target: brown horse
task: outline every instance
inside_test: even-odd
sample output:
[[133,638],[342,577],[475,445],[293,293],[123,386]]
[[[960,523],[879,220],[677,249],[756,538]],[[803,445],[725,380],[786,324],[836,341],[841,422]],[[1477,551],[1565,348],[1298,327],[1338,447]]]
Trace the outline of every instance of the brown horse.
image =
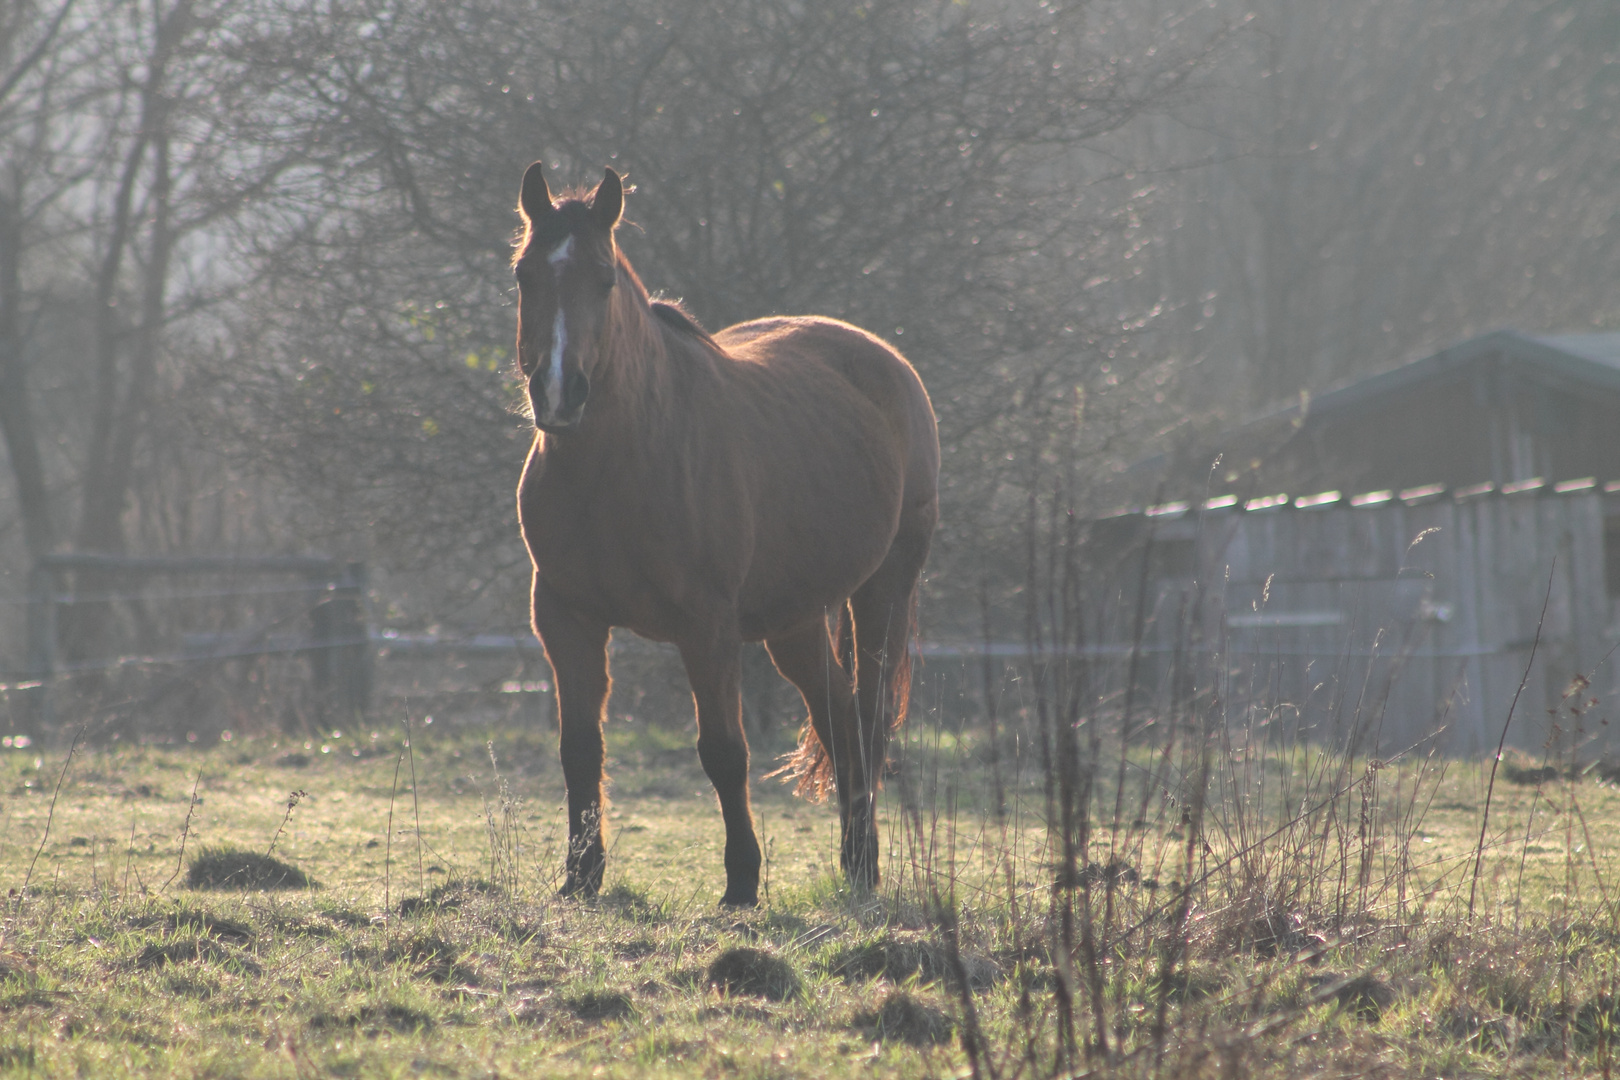
[[[532,617],[555,674],[570,836],[563,893],[595,894],[603,878],[602,714],[610,687],[607,648],[613,626],[678,647],[696,701],[699,758],[716,790],[726,830],[724,905],[755,905],[761,855],[751,817],[747,744],[740,716],[740,647],[744,641],[764,641],[778,670],[799,688],[811,713],[795,762],[801,790],[836,789],[842,824],[841,864],[852,883],[869,887],[879,880],[874,802],[890,731],[906,712],[916,587],[937,518],[938,438],[929,398],[912,367],[890,346],[850,324],[818,317],[766,317],[710,335],[675,305],[652,300],[613,239],[623,206],[622,180],[611,168],[594,191],[554,203],[538,161],[523,177],[518,208],[525,227],[513,262],[519,289],[518,357],[537,431],[518,490],[519,518],[533,564]],[[837,641],[827,628],[836,613]]]

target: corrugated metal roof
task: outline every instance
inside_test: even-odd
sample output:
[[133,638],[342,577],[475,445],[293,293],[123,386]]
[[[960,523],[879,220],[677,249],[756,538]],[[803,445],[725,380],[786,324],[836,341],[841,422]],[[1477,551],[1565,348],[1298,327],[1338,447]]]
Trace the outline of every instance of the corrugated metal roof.
[[1530,339],[1554,349],[1598,363],[1620,367],[1620,332],[1535,336],[1523,335]]

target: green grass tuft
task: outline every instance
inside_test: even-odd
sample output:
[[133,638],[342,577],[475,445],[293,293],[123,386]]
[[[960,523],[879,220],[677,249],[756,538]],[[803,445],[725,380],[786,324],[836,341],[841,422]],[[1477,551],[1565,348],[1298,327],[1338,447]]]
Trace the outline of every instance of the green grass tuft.
[[764,950],[744,946],[730,949],[720,954],[709,966],[706,973],[706,982],[725,996],[751,996],[773,1001],[783,1001],[798,994],[801,985],[798,975],[790,964],[782,958]]
[[482,879],[469,880],[455,879],[434,887],[423,896],[405,898],[398,904],[398,913],[405,918],[438,911],[453,911],[479,899],[490,897],[498,892],[497,887]]
[[257,890],[304,889],[316,887],[316,883],[300,869],[278,858],[230,846],[221,846],[201,850],[189,864],[186,882],[189,888],[201,890]]
[[[869,940],[851,945],[835,952],[828,965],[829,972],[852,982],[860,982],[882,977],[895,984],[914,979],[922,983],[947,982],[954,985],[955,975],[946,950],[941,943],[914,932],[887,932]],[[990,957],[963,950],[960,957],[969,988],[976,992],[986,991],[1002,977],[1001,965]]]
[[340,1014],[318,1013],[309,1020],[309,1029],[318,1032],[347,1029],[360,1031],[366,1034],[375,1035],[383,1031],[406,1033],[424,1032],[436,1026],[435,1018],[426,1012],[395,1002],[364,1005],[350,1012]]
[[625,993],[613,991],[590,991],[568,999],[564,1003],[568,1010],[581,1020],[592,1021],[622,1020],[634,1014],[636,1010],[632,998]]
[[885,998],[879,1008],[855,1013],[850,1026],[876,1041],[897,1041],[918,1047],[935,1046],[950,1042],[955,1028],[954,1022],[944,1010],[921,1001],[905,990],[895,989]]

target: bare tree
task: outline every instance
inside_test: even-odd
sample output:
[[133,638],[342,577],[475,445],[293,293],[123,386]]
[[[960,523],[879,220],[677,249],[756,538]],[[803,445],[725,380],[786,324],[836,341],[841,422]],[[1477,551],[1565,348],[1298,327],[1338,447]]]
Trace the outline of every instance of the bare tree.
[[[638,184],[623,242],[649,284],[678,296],[712,325],[777,311],[817,311],[845,317],[896,340],[922,371],[942,416],[952,487],[940,551],[983,547],[1002,523],[983,494],[1022,476],[1043,453],[1050,415],[1073,418],[1077,383],[1102,382],[1117,315],[1088,301],[1097,262],[1136,225],[1087,177],[1113,177],[1116,162],[1086,156],[1099,137],[1179,93],[1205,58],[1219,25],[1159,34],[1157,56],[1115,48],[1114,29],[1085,4],[977,8],[889,1],[808,5],[780,0],[619,1],[588,6],[359,4],[309,18],[297,55],[321,58],[290,91],[320,131],[322,196],[297,245],[283,245],[231,368],[242,379],[236,420],[303,489],[326,493],[331,511],[361,515],[402,561],[439,567],[434,579],[448,592],[512,578],[491,568],[520,564],[509,494],[527,432],[511,409],[504,363],[511,330],[506,263],[516,177],[534,156],[584,182],[610,161]],[[506,599],[515,622],[522,598]]]
[[[0,61],[0,341],[1,416],[27,556],[36,559],[67,540],[78,550],[121,551],[140,522],[191,520],[198,485],[164,482],[157,474],[176,465],[197,474],[196,444],[187,445],[173,402],[186,378],[187,351],[211,347],[214,313],[252,276],[251,266],[226,259],[232,228],[243,227],[302,155],[298,143],[241,137],[265,123],[253,46],[279,27],[272,8],[178,0],[120,3],[103,0],[63,0],[55,5],[15,4],[4,15],[20,32],[4,36],[10,50]],[[107,632],[105,612],[87,604],[71,610],[62,627],[70,653],[94,655]],[[214,494],[224,488],[215,457]]]
[[0,425],[17,491],[17,502],[26,550],[34,558],[53,549],[55,542],[46,472],[29,396],[29,383],[23,345],[28,332],[23,262],[35,218],[64,190],[64,182],[54,178],[40,182],[33,169],[52,154],[54,120],[74,94],[50,93],[57,81],[84,61],[71,57],[78,27],[64,28],[75,0],[64,0],[47,9],[26,0],[16,0],[0,10],[0,144],[5,150],[6,166],[0,168]]
[[1158,346],[1185,358],[1210,357],[1197,390],[1222,404],[1229,418],[1388,367],[1502,324],[1553,331],[1620,325],[1620,234],[1613,225],[1620,197],[1610,179],[1620,167],[1620,148],[1613,136],[1620,108],[1620,67],[1613,63],[1620,11],[1601,0],[1500,3],[1262,3],[1215,78],[1222,88],[1162,123],[1137,129],[1129,152],[1156,174],[1150,229],[1158,234],[1143,284],[1179,315],[1162,321]]

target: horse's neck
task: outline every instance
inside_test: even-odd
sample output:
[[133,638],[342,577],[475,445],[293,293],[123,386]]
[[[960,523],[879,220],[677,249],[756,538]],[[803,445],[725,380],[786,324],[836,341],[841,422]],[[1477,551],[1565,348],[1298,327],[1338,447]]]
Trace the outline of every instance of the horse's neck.
[[628,279],[616,293],[606,343],[608,353],[602,365],[604,389],[611,397],[615,412],[623,414],[624,421],[642,428],[660,412],[670,396],[673,370],[667,341],[645,291],[631,270],[623,276]]

